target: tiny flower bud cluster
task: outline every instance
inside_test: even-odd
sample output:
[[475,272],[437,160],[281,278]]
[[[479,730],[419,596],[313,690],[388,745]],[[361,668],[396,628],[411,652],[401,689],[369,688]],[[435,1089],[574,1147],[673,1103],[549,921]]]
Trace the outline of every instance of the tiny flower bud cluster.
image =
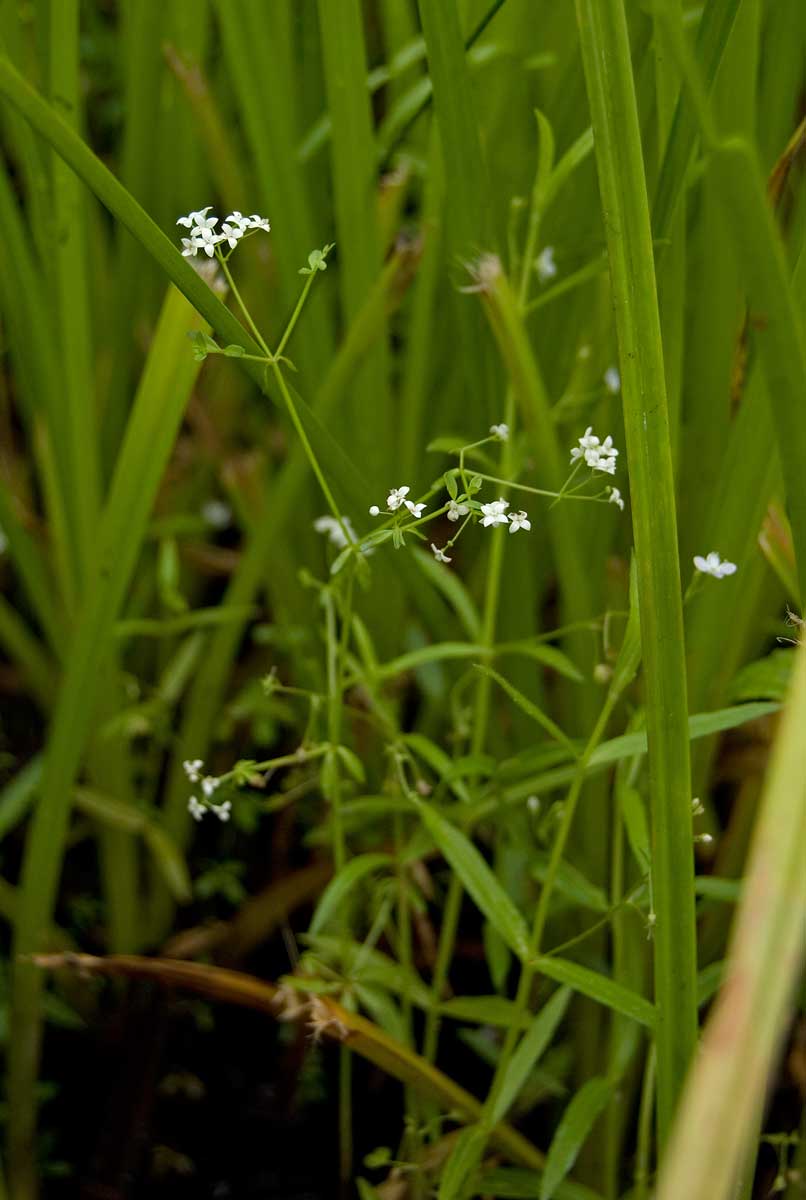
[[226,217],[218,232],[215,228],[219,222],[218,216],[208,216],[211,206],[200,209],[178,219],[176,224],[183,226],[189,230],[189,236],[181,238],[183,256],[195,258],[200,250],[210,257],[214,256],[217,247],[226,243],[231,253],[243,237],[259,230],[270,232],[269,220],[257,214],[245,216],[236,210]]
[[602,443],[589,426],[582,437],[578,439],[578,445],[571,450],[571,460],[572,464],[584,459],[585,463],[592,469],[613,475],[615,474],[619,450],[612,444],[612,436],[608,435]]
[[201,801],[195,796],[190,797],[188,803],[188,810],[195,821],[201,821],[207,812],[211,812],[223,822],[230,820],[231,810],[231,801],[223,801],[215,804],[212,799],[222,780],[216,777],[202,775],[203,765],[203,760],[199,759],[183,761],[183,768],[190,782],[200,785],[203,797]]

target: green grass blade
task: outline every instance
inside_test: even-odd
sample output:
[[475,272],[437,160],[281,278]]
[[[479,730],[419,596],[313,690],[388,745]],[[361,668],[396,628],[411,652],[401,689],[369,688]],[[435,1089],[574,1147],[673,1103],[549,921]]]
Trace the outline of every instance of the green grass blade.
[[653,877],[657,922],[655,933],[655,991],[658,1014],[658,1119],[662,1139],[666,1137],[696,1038],[697,1024],[692,834],[685,664],[674,489],[662,346],[657,303],[650,222],[626,21],[622,0],[577,0],[577,13],[593,124],[619,340],[624,416],[631,489],[645,679],[653,843]]
[[185,300],[172,289],[168,295],[127,429],[99,532],[91,588],[72,642],[50,732],[40,799],[28,832],[22,875],[22,898],[15,936],[15,966],[12,1017],[15,1032],[10,1064],[10,1174],[15,1195],[27,1197],[35,1194],[32,1136],[35,1118],[34,1084],[40,1045],[41,976],[27,959],[39,946],[50,921],[65,847],[73,783],[89,738],[117,614],[134,569],[155,495],[199,364],[186,352],[187,334],[199,320]]

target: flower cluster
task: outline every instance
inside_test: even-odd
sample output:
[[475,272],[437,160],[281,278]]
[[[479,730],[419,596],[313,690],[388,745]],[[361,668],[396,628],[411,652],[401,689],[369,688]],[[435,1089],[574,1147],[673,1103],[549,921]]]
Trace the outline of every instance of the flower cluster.
[[503,498],[481,505],[482,521],[482,527],[495,527],[509,524],[509,532],[513,533],[520,529],[531,530],[531,524],[526,512],[522,510],[516,512],[506,513],[510,503]]
[[582,460],[593,470],[597,470],[611,475],[615,474],[619,450],[612,444],[612,436],[608,435],[602,443],[589,426],[582,437],[578,439],[578,445],[571,450],[571,464],[577,463]]
[[[425,503],[414,503],[406,498],[411,490],[409,486],[404,485],[391,489],[387,497],[387,512],[393,513],[402,507],[406,508],[412,516],[419,519],[426,507]],[[369,510],[370,515],[375,516],[380,515],[382,509],[377,505],[372,505]]]
[[203,797],[201,801],[195,796],[190,797],[188,803],[188,810],[195,821],[201,821],[208,811],[213,813],[223,822],[229,821],[231,813],[231,801],[226,801],[214,803],[212,798],[220,785],[221,780],[215,776],[202,776],[203,760],[199,759],[183,761],[183,768],[190,782],[200,785]]
[[720,579],[735,573],[738,565],[727,560],[723,561],[717,552],[713,551],[704,556],[695,556],[693,560],[696,570],[701,573],[710,575],[716,579]]
[[216,252],[217,247],[226,243],[231,253],[243,237],[259,230],[270,231],[269,220],[256,214],[245,216],[236,210],[226,217],[219,230],[215,228],[219,223],[218,216],[208,216],[211,206],[200,209],[178,219],[176,224],[183,226],[189,230],[189,237],[181,237],[183,257],[196,257],[201,249],[210,259]]

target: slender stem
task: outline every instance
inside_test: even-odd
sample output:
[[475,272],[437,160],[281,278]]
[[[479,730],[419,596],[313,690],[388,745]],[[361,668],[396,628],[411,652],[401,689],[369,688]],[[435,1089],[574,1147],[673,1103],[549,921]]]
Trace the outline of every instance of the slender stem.
[[634,1179],[634,1200],[647,1200],[649,1193],[649,1170],[653,1120],[652,1121],[655,1094],[657,1065],[657,1052],[653,1043],[648,1050],[641,1093],[638,1120],[638,1131],[636,1161]]
[[273,356],[261,334],[240,294],[226,260],[223,255],[218,254],[217,257],[231,291],[240,307],[249,328],[258,343],[269,359]]
[[279,358],[283,351],[292,333],[303,308],[314,279],[316,274],[318,274],[318,270],[312,270],[306,281],[285,331],[275,352],[275,357]]
[[431,987],[432,1005],[426,1015],[423,1051],[423,1055],[428,1062],[433,1063],[436,1058],[441,1020],[438,1008],[444,997],[444,990],[448,975],[461,909],[463,889],[459,875],[452,873],[442,914],[440,934]]
[[585,780],[586,768],[591,756],[601,740],[618,696],[611,694],[606,698],[593,731],[579,760],[562,811],[561,822],[553,845],[545,879],[541,890],[530,936],[530,957],[523,965],[514,1002],[513,1015],[505,1037],[490,1090],[485,1101],[482,1122],[490,1120],[490,1115],[494,1110],[529,1007],[529,1000],[537,969],[533,962],[539,955],[551,898],[572,825],[577,805]]

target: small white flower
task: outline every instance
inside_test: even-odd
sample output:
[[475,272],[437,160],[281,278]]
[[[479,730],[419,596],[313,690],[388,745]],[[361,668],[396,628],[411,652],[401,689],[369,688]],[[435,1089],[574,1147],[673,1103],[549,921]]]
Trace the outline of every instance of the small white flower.
[[557,275],[557,266],[554,257],[554,248],[551,246],[546,246],[541,251],[535,262],[535,266],[540,283],[544,283],[553,278]]
[[620,510],[624,510],[625,505],[619,489],[614,487],[608,487],[609,495],[608,503],[616,504]]
[[190,782],[196,783],[200,781],[201,777],[201,771],[203,767],[203,760],[198,759],[192,760],[185,760],[182,765],[186,775]]
[[186,216],[180,217],[175,224],[190,228],[196,227],[200,229],[211,228],[217,223],[218,217],[207,218],[207,214],[212,206],[207,205],[204,209],[192,212]]
[[392,489],[387,497],[387,506],[390,511],[396,511],[404,502],[404,500],[410,491],[410,487],[405,485],[398,488]]
[[605,372],[603,377],[606,388],[611,394],[615,395],[619,393],[621,386],[621,380],[619,370],[614,366],[609,366]]
[[202,250],[210,257],[214,256],[216,246],[222,239],[221,235],[215,234],[210,227],[199,227],[193,231],[193,239],[199,249]]
[[195,796],[190,796],[188,803],[188,810],[195,821],[201,821],[207,811],[205,806],[199,802]]
[[270,232],[270,223],[268,219],[260,216],[257,214],[253,214],[244,219],[245,223],[249,228],[256,229],[261,229],[267,232]]
[[613,475],[615,474],[617,464],[615,456],[607,458],[599,458],[594,462],[589,462],[589,465],[596,470]]
[[510,524],[508,532],[513,533],[520,529],[531,530],[531,524],[526,512],[521,510],[516,513],[509,513],[509,520]]
[[235,210],[225,218],[226,223],[230,224],[234,224],[243,229],[249,228],[249,219],[243,216],[239,211]]
[[215,792],[220,785],[220,781],[217,777],[208,776],[201,778],[201,786],[204,796],[209,799]]
[[448,520],[455,522],[460,518],[468,514],[469,510],[468,506],[450,499],[446,515]]
[[445,554],[444,550],[438,547],[433,543],[430,544],[436,561],[443,563],[449,563],[453,560]]
[[226,221],[222,226],[221,234],[218,240],[227,242],[232,250],[235,248],[238,242],[244,236],[244,229],[238,224],[233,225]]
[[404,502],[405,506],[415,518],[419,518],[427,506],[424,502],[414,503],[406,499]]
[[217,805],[211,805],[210,810],[218,817],[220,821],[225,822],[230,819],[231,811],[231,801],[225,801]]
[[490,433],[497,437],[500,441],[505,442],[509,439],[510,432],[508,424],[503,423],[495,424],[490,427]]
[[[327,535],[331,544],[341,550],[348,545],[348,536],[352,544],[358,541],[356,535],[348,516],[342,516],[341,523],[334,517],[330,515],[325,515],[313,521],[313,526],[316,531]],[[345,537],[345,529],[347,534]]]
[[578,439],[578,445],[571,450],[571,464],[584,456],[588,462],[588,453],[596,451],[599,445],[599,438],[592,433],[592,426],[589,426],[582,437]]
[[181,237],[182,248],[183,247],[181,252],[183,257],[196,257],[199,247],[199,243],[193,238]]
[[701,573],[710,575],[718,579],[734,574],[737,569],[737,565],[729,561],[722,561],[718,552],[712,551],[706,557],[695,556],[693,560],[695,568]]
[[378,505],[372,505],[369,509],[369,515],[376,517],[380,514],[380,509]]
[[483,515],[482,524],[483,527],[495,527],[499,525],[505,525],[509,522],[506,514],[506,510],[509,506],[508,501],[501,499],[481,505],[481,511]]
[[201,514],[206,523],[213,528],[220,530],[227,528],[230,524],[232,519],[232,512],[229,506],[224,502],[218,499],[210,499],[204,503],[201,510]]

